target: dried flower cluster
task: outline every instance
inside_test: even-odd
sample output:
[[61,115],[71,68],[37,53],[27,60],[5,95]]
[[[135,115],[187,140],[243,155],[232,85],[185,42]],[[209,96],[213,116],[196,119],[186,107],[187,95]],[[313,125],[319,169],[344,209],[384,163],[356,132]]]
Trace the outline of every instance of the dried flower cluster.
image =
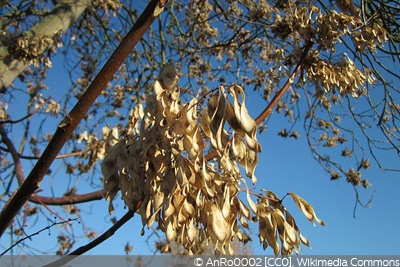
[[316,96],[323,100],[323,95],[327,93],[336,94],[337,90],[342,95],[350,94],[354,97],[358,97],[366,93],[363,89],[366,83],[373,83],[374,79],[371,73],[367,70],[363,72],[355,66],[354,62],[346,55],[343,55],[339,61],[335,63],[320,59],[317,56],[309,60],[312,62],[307,69],[307,74],[311,81],[315,82],[316,88]]
[[[261,147],[256,138],[257,125],[247,112],[243,88],[236,85],[222,86],[210,92],[206,107],[202,107],[201,102],[205,106],[205,97],[193,98],[189,103],[181,104],[179,88],[176,84],[176,72],[171,62],[162,69],[154,85],[154,95],[148,96],[143,112],[131,112],[137,116],[130,130],[136,129],[137,137],[124,138],[110,148],[102,166],[104,178],[104,186],[107,191],[106,199],[110,200],[109,212],[113,211],[112,201],[120,189],[126,206],[140,214],[144,225],[151,227],[155,221],[165,234],[168,242],[173,241],[184,246],[190,254],[198,252],[205,243],[212,242],[217,252],[224,254],[234,254],[230,242],[236,238],[243,241],[243,228],[249,228],[248,222],[255,218],[259,221],[260,241],[265,248],[271,246],[275,254],[289,254],[300,247],[301,242],[308,245],[308,241],[301,234],[293,218],[283,206],[278,197],[268,190],[265,195],[258,195],[259,199],[257,204],[251,199],[249,190],[238,166],[243,167],[247,176],[256,184],[254,172]],[[311,206],[297,195],[290,193],[296,203],[310,221],[324,223],[316,217]],[[239,197],[239,191],[247,192],[247,205]],[[210,156],[205,154],[207,150],[215,154],[216,161],[210,161]]]
[[2,40],[7,48],[8,50],[8,58],[6,60],[14,59],[12,60],[19,60],[27,64],[31,64],[36,67],[42,64],[47,67],[51,67],[52,63],[48,54],[43,52],[49,49],[55,52],[55,46],[59,47],[63,45],[59,37],[64,33],[62,32],[58,32],[52,36],[32,36],[28,35],[14,36],[9,37]]
[[[362,22],[359,16],[349,15],[345,13],[339,13],[334,10],[323,14],[320,9],[315,6],[311,6],[308,11],[305,7],[299,7],[293,11],[296,28],[302,40],[310,40],[318,44],[320,51],[325,51],[335,53],[337,44],[343,41],[343,38],[350,38],[358,51],[365,52],[367,47],[372,51],[376,50],[377,45],[382,46],[384,41],[387,39],[385,30],[379,24],[367,24]],[[361,69],[344,53],[338,61],[322,59],[320,52],[315,52],[308,60],[308,65],[306,71],[308,78],[315,84],[317,97],[321,99],[324,94],[334,94],[338,92],[342,95],[350,94],[357,98],[365,93],[363,90],[366,84],[373,84],[375,80],[371,70],[367,68]]]
[[96,9],[101,10],[105,12],[104,14],[105,16],[109,16],[109,13],[112,13],[115,17],[120,7],[121,9],[121,3],[120,1],[110,0],[94,0],[96,1],[92,1],[91,3],[95,10]]

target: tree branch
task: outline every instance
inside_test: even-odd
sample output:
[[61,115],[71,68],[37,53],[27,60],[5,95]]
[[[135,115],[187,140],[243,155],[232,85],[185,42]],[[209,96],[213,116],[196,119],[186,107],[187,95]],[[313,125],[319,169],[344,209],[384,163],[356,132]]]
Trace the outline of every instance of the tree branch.
[[262,123],[265,119],[267,119],[272,112],[273,108],[277,105],[283,96],[287,91],[293,83],[296,76],[297,76],[301,69],[306,58],[308,53],[312,47],[313,43],[312,41],[309,41],[306,45],[304,49],[303,53],[296,67],[284,85],[275,95],[271,101],[268,105],[259,115],[255,120],[256,124],[258,125]]
[[65,224],[69,224],[73,221],[77,221],[78,219],[79,218],[75,218],[73,219],[63,220],[59,222],[54,222],[50,225],[45,227],[34,233],[26,236],[25,237],[20,239],[11,246],[5,250],[0,254],[2,256],[4,255],[13,248],[27,239],[30,239],[34,236],[38,235],[42,232],[51,228],[55,226]]
[[61,149],[79,123],[102,90],[106,88],[107,83],[112,79],[114,74],[150,26],[155,19],[159,12],[154,12],[157,10],[161,12],[163,5],[157,0],[152,0],[148,5],[126,36],[105,64],[93,81],[67,116],[63,120],[58,127],[53,137],[43,153],[43,154],[31,171],[29,175],[21,186],[5,205],[0,215],[0,236],[3,234],[10,223],[24,204],[39,186],[45,174]]
[[63,257],[60,259],[49,264],[42,266],[45,267],[56,267],[64,265],[68,262],[72,260],[79,255],[81,255],[95,247],[106,240],[113,235],[117,230],[134,216],[135,211],[131,210],[129,210],[126,214],[111,227],[104,233],[102,235],[95,239],[91,242],[85,245],[80,247],[72,252],[68,255]]
[[[58,197],[48,197],[36,195],[31,195],[30,202],[43,205],[67,205],[87,202],[95,200],[99,200],[103,198],[105,194],[105,189],[101,189],[90,193],[83,194]],[[2,124],[0,124],[0,135],[2,138],[1,142],[5,143],[7,150],[11,155],[13,159],[14,165],[14,171],[17,177],[19,185],[23,183],[25,179],[22,166],[20,159],[21,155],[17,151],[12,142],[9,138]],[[55,158],[59,158],[79,154],[91,149],[95,146],[92,146],[84,150],[72,153],[65,155],[58,156]]]
[[74,195],[59,197],[48,197],[44,196],[32,195],[29,200],[31,202],[38,204],[43,204],[56,206],[63,205],[68,205],[89,202],[95,200],[99,200],[103,198],[104,198],[106,192],[105,189],[101,189],[96,191],[84,194]]
[[29,118],[38,112],[36,111],[38,110],[34,110],[33,112],[26,115],[19,119],[15,120],[8,119],[6,120],[0,120],[0,124],[16,124]]
[[15,174],[17,177],[19,185],[21,185],[23,182],[25,178],[24,177],[23,170],[19,155],[11,140],[8,137],[7,133],[4,128],[2,124],[0,124],[0,134],[2,138],[1,142],[3,142],[7,147],[7,148],[11,155],[14,163],[14,170]]
[[[92,145],[87,147],[84,149],[78,151],[74,151],[69,153],[58,155],[57,154],[56,159],[59,159],[71,157],[75,157],[83,154],[95,148],[99,145],[98,141],[97,143],[93,144]],[[36,156],[32,156],[24,155],[20,153],[17,153],[19,158],[21,159],[32,160],[37,160],[41,157]],[[10,152],[10,150],[6,148],[2,147],[0,147],[0,150],[7,152]]]

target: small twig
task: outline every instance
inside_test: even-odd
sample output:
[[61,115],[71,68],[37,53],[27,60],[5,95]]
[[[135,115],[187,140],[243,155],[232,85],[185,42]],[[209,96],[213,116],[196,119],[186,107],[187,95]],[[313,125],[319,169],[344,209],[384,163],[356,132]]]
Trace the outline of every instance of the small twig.
[[[85,245],[80,247],[69,254],[65,256],[60,259],[49,264],[42,266],[45,267],[57,267],[63,265],[72,260],[76,257],[83,254],[88,251],[95,247],[106,240],[113,235],[117,230],[134,216],[135,211],[131,210],[129,210],[125,215],[112,226],[105,232],[100,236],[89,243]],[[136,206],[139,208],[140,206],[141,205]]]
[[32,195],[32,199],[33,197],[36,201],[37,200],[38,203],[44,207],[52,214],[57,217],[62,221],[65,221],[65,219],[64,219],[58,214],[50,209],[47,204],[42,201],[40,201],[42,200],[34,195]]
[[[274,202],[281,203],[284,198],[286,195],[282,198],[282,200],[277,199],[270,197],[267,196],[262,194],[263,193],[257,193],[250,191],[248,191],[250,195],[257,196],[255,197],[267,199]],[[247,193],[247,189],[243,188],[239,188],[240,191],[243,192]]]
[[0,121],[0,125],[3,124],[15,124],[20,122],[29,118],[35,114],[37,113],[38,109],[36,109],[31,113],[30,113],[23,117],[19,119],[15,120],[9,120],[11,119],[6,120],[2,120]]
[[69,223],[73,221],[77,221],[78,219],[79,218],[75,218],[73,219],[69,219],[65,221],[55,222],[54,222],[50,225],[45,227],[34,233],[23,238],[19,240],[7,249],[0,254],[2,256],[4,255],[13,248],[19,244],[27,239],[30,239],[34,236],[38,235],[42,232],[51,228],[57,225],[60,225]]
[[[78,156],[89,151],[93,149],[99,145],[100,144],[96,143],[89,146],[86,148],[81,150],[75,151],[69,153],[58,155],[57,154],[56,159],[59,159],[71,157]],[[17,155],[22,159],[33,160],[37,160],[41,157],[36,156],[32,156],[22,155],[21,153],[17,153]],[[10,150],[6,148],[2,147],[0,147],[0,150],[2,150],[6,152],[10,152]]]
[[288,195],[290,195],[289,192],[285,194],[280,201],[280,202],[284,202],[283,201]]
[[200,96],[200,98],[196,102],[191,105],[193,106],[189,106],[188,109],[189,110],[194,107],[197,106],[201,105],[202,101],[211,95],[211,94],[220,89],[221,86],[224,87],[224,85],[222,85],[206,92]]

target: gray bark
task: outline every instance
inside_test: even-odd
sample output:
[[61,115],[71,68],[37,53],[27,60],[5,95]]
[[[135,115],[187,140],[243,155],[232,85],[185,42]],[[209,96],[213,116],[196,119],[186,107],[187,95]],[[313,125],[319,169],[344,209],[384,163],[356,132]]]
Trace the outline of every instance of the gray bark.
[[[83,12],[90,4],[90,0],[64,0],[62,1],[58,1],[52,12],[43,17],[43,19],[26,32],[26,37],[49,37],[51,40],[56,34],[65,33],[72,23],[78,19]],[[23,72],[29,65],[29,64],[20,60],[14,60],[8,61],[0,60],[0,92],[12,84],[15,78]],[[41,48],[42,53],[48,49],[53,45],[52,40],[48,45]],[[0,47],[0,54],[7,53],[6,47]]]

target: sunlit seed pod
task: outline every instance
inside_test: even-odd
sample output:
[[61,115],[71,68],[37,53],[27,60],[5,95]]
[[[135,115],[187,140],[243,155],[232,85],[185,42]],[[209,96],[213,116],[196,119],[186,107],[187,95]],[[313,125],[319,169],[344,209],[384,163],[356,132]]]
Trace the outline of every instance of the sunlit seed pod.
[[160,208],[164,201],[164,193],[161,191],[157,191],[154,195],[154,209],[156,210]]
[[282,255],[289,255],[292,250],[293,250],[293,246],[291,246],[284,238],[282,241]]
[[231,128],[241,136],[244,136],[245,132],[243,128],[242,127],[241,123],[240,123],[235,115],[235,113],[233,105],[228,101],[227,104],[226,112],[225,117],[227,121]]
[[234,160],[241,161],[245,158],[246,152],[246,146],[243,141],[239,136],[234,135],[234,136],[232,139],[232,143],[230,149],[230,155]]
[[186,200],[185,200],[183,204],[183,207],[182,212],[185,217],[193,217],[195,213],[195,209],[193,205]]
[[178,118],[180,115],[180,109],[181,107],[178,101],[175,101],[171,103],[169,111],[170,113],[171,114],[175,116],[174,119],[178,119]]
[[223,166],[224,171],[228,173],[233,173],[234,169],[233,161],[232,163],[225,153],[220,159],[219,162],[221,166],[222,168]]
[[204,203],[204,200],[202,196],[202,192],[201,190],[197,190],[196,199],[196,207],[198,208],[202,208]]
[[257,127],[256,123],[255,122],[251,116],[249,114],[246,108],[244,103],[243,102],[240,108],[240,120],[239,120],[243,128],[249,136],[250,135],[251,135],[256,131]]
[[178,214],[177,215],[177,221],[179,225],[181,225],[185,223],[187,219],[187,217],[183,214],[182,209],[183,211],[183,207],[182,206],[179,210]]
[[151,228],[154,222],[155,221],[157,220],[158,222],[159,214],[159,208],[158,210],[154,210],[150,217],[149,217],[147,221],[147,225],[150,229]]
[[300,197],[296,194],[292,192],[287,193],[291,196],[298,207],[303,213],[310,222],[315,226],[315,222],[313,221],[317,221],[319,224],[324,226],[325,224],[322,220],[317,217],[313,208],[309,203],[302,198]]
[[211,225],[212,230],[219,242],[223,242],[228,239],[229,239],[231,234],[231,230],[230,226],[225,219],[222,214],[222,212],[216,203],[212,203],[211,206],[210,214],[208,216],[209,220],[208,221],[209,225]]
[[186,114],[185,112],[186,118],[187,120],[190,125],[195,124],[197,124],[198,120],[198,114],[197,109],[198,99],[196,98],[192,98],[192,99],[187,105]]
[[177,82],[179,78],[177,74],[176,70],[172,61],[169,61],[166,65],[162,67],[156,81],[157,82],[159,81],[162,86],[165,90],[173,90],[176,86]]
[[179,103],[180,101],[180,90],[177,86],[172,92],[171,94],[171,98],[173,102]]
[[259,220],[259,224],[260,234],[262,233],[263,236],[268,243],[272,248],[274,252],[275,255],[278,255],[280,253],[280,249],[277,238],[277,229],[278,227],[277,222],[274,216],[273,215],[271,210],[269,210],[266,215],[265,217],[260,217]]
[[284,223],[284,227],[286,235],[286,236],[288,239],[289,243],[297,245],[299,244],[299,240],[297,236],[297,234],[293,227],[285,220]]
[[176,236],[176,230],[173,226],[172,221],[169,221],[169,223],[167,223],[166,231],[165,232],[167,241],[170,242],[174,240],[175,240]]
[[228,186],[225,186],[225,188],[223,198],[223,202],[221,211],[224,218],[227,220],[231,212],[231,202],[230,191]]
[[195,219],[191,218],[186,224],[187,232],[186,238],[190,243],[194,243],[196,240],[197,234],[197,230],[195,226],[194,225],[193,220]]
[[203,191],[205,188],[205,192],[208,196],[214,198],[217,193],[215,191],[213,184],[209,185],[209,182],[208,182],[204,180],[203,181]]
[[246,218],[249,219],[251,219],[251,216],[249,208],[240,200],[239,201],[241,214]]
[[201,124],[201,126],[203,131],[207,137],[210,137],[211,133],[209,126],[210,122],[210,120],[207,113],[207,109],[205,110],[204,111],[202,115]]
[[205,182],[209,182],[211,181],[211,177],[207,170],[207,166],[205,161],[203,161],[203,165],[201,171],[201,175]]
[[242,228],[243,227],[247,229],[249,229],[249,226],[248,221],[245,217],[241,216],[239,218]]
[[168,207],[165,208],[164,206],[162,214],[164,219],[165,219],[165,220],[171,216],[175,213],[175,207],[171,204],[173,203],[169,203],[165,205]]
[[251,211],[255,214],[257,214],[257,206],[253,200],[251,199],[249,190],[246,184],[247,189],[246,187],[246,195],[247,201],[250,207]]
[[165,89],[164,89],[159,81],[155,81],[153,88],[154,92],[157,97],[157,98],[162,95],[165,91]]
[[300,233],[299,232],[299,236],[302,243],[307,246],[310,247],[310,243],[308,239]]
[[246,134],[245,137],[246,142],[249,148],[254,151],[258,153],[261,152],[261,146],[255,137],[255,134],[254,137],[252,137]]

